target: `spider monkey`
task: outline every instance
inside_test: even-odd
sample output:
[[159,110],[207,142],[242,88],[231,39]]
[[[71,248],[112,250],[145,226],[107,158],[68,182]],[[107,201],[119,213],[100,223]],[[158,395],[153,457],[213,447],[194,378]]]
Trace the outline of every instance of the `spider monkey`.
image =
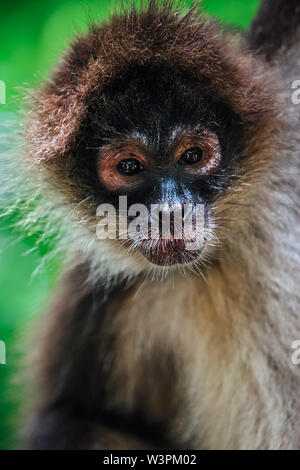
[[[300,264],[299,227],[299,108],[291,102],[291,84],[300,72],[300,0],[264,0],[249,30],[244,35],[225,30],[215,21],[206,17],[196,5],[184,12],[173,2],[150,1],[138,8],[133,5],[99,25],[92,25],[88,33],[76,39],[49,81],[36,91],[25,127],[30,164],[42,174],[55,210],[56,196],[64,200],[65,214],[61,223],[76,233],[77,243],[70,243],[73,259],[66,268],[41,328],[34,382],[35,395],[25,430],[25,446],[34,449],[300,449],[300,369],[291,362],[292,343],[300,338],[299,297]],[[206,210],[203,243],[197,251],[188,252],[185,240],[174,239],[174,226],[162,244],[162,234],[154,241],[97,240],[95,229],[97,207],[104,202],[116,205],[119,196],[127,196],[129,204],[203,204]]]

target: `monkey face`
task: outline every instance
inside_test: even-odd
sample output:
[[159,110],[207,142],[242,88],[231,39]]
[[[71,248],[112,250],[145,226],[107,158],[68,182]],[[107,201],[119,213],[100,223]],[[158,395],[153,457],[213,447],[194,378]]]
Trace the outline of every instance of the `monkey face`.
[[[230,109],[214,98],[205,82],[194,79],[186,73],[163,67],[136,67],[100,93],[93,96],[82,134],[82,140],[70,173],[73,179],[75,174],[81,181],[78,187],[89,187],[96,204],[111,204],[118,214],[118,229],[115,236],[119,249],[127,249],[129,253],[139,254],[150,263],[162,266],[189,264],[201,259],[215,245],[216,237],[215,227],[217,219],[214,213],[214,206],[219,198],[224,198],[232,181],[237,177],[239,162],[243,159],[244,131],[237,117]],[[123,238],[119,224],[124,228],[124,214],[119,206],[119,196],[126,197],[127,223],[131,223],[130,207],[146,207],[146,234],[141,235],[140,224],[135,237]],[[166,231],[163,226],[164,213],[168,218],[169,226]],[[154,238],[152,228],[156,218],[157,224]],[[79,198],[83,199],[88,195],[82,194]],[[187,225],[187,214],[191,217]],[[154,206],[158,212],[153,211]]]
[[[197,184],[203,179],[216,171],[220,163],[221,154],[218,138],[213,132],[182,129],[178,127],[170,130],[166,140],[166,144],[161,148],[151,145],[147,140],[147,134],[138,134],[131,138],[126,138],[122,141],[118,140],[102,147],[97,157],[96,167],[100,182],[110,192],[126,194],[131,202],[132,207],[140,208],[141,203],[146,210],[142,215],[146,224],[145,231],[141,237],[141,226],[134,237],[135,247],[151,262],[160,265],[171,265],[181,263],[188,263],[197,258],[205,243],[205,231],[206,199],[197,188]],[[197,221],[196,215],[203,219]],[[200,213],[196,214],[197,205]],[[120,219],[124,214],[119,214]],[[188,216],[190,220],[188,225]]]

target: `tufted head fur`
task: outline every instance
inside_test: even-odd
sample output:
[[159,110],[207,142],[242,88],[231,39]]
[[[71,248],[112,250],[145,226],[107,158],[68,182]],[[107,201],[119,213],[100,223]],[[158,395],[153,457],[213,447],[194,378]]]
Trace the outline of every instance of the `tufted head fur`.
[[274,104],[271,97],[271,91],[265,83],[269,78],[259,62],[244,51],[241,41],[226,32],[222,32],[215,22],[206,18],[193,7],[184,16],[174,9],[174,2],[167,1],[164,6],[159,6],[159,2],[151,0],[146,8],[138,10],[134,7],[120,16],[116,14],[100,26],[92,26],[89,33],[75,41],[54,74],[51,81],[43,86],[35,95],[35,111],[29,125],[28,137],[33,155],[36,160],[50,161],[63,156],[74,149],[80,129],[85,121],[91,98],[108,84],[121,77],[132,67],[154,65],[158,67],[166,65],[175,70],[184,70],[201,82],[213,95],[230,107],[245,124],[255,130],[270,125],[274,112]]

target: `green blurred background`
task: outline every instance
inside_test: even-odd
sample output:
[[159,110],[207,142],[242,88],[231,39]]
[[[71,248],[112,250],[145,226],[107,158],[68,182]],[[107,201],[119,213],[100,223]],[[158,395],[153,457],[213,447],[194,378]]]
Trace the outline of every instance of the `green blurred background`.
[[[7,1],[1,0],[0,19],[0,79],[6,83],[6,104],[0,104],[0,151],[3,150],[3,124],[14,119],[20,107],[20,89],[35,86],[48,76],[49,71],[74,34],[86,30],[90,19],[100,20],[108,15],[114,4],[118,4],[118,0],[49,0],[45,2],[38,0],[19,0]],[[15,216],[0,218],[0,339],[7,344],[6,365],[0,365],[0,449],[18,448],[16,415],[18,415],[18,403],[22,401],[22,393],[11,379],[16,375],[19,360],[25,353],[21,338],[31,319],[39,314],[46,302],[47,297],[58,271],[59,261],[54,260],[32,275],[41,264],[44,255],[50,248],[46,245],[41,246],[36,250],[32,250],[35,244],[35,237],[11,229]],[[258,6],[259,0],[206,0],[203,5],[208,13],[222,19],[227,24],[245,29]]]

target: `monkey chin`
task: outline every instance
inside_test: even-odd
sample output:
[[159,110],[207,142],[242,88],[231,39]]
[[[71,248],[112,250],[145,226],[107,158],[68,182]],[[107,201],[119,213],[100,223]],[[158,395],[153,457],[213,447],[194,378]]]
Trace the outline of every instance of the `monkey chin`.
[[200,255],[203,249],[203,245],[201,248],[194,250],[189,249],[187,241],[172,239],[160,239],[151,244],[147,241],[142,241],[138,249],[141,254],[150,262],[155,265],[163,267],[166,266],[185,265],[194,262]]

